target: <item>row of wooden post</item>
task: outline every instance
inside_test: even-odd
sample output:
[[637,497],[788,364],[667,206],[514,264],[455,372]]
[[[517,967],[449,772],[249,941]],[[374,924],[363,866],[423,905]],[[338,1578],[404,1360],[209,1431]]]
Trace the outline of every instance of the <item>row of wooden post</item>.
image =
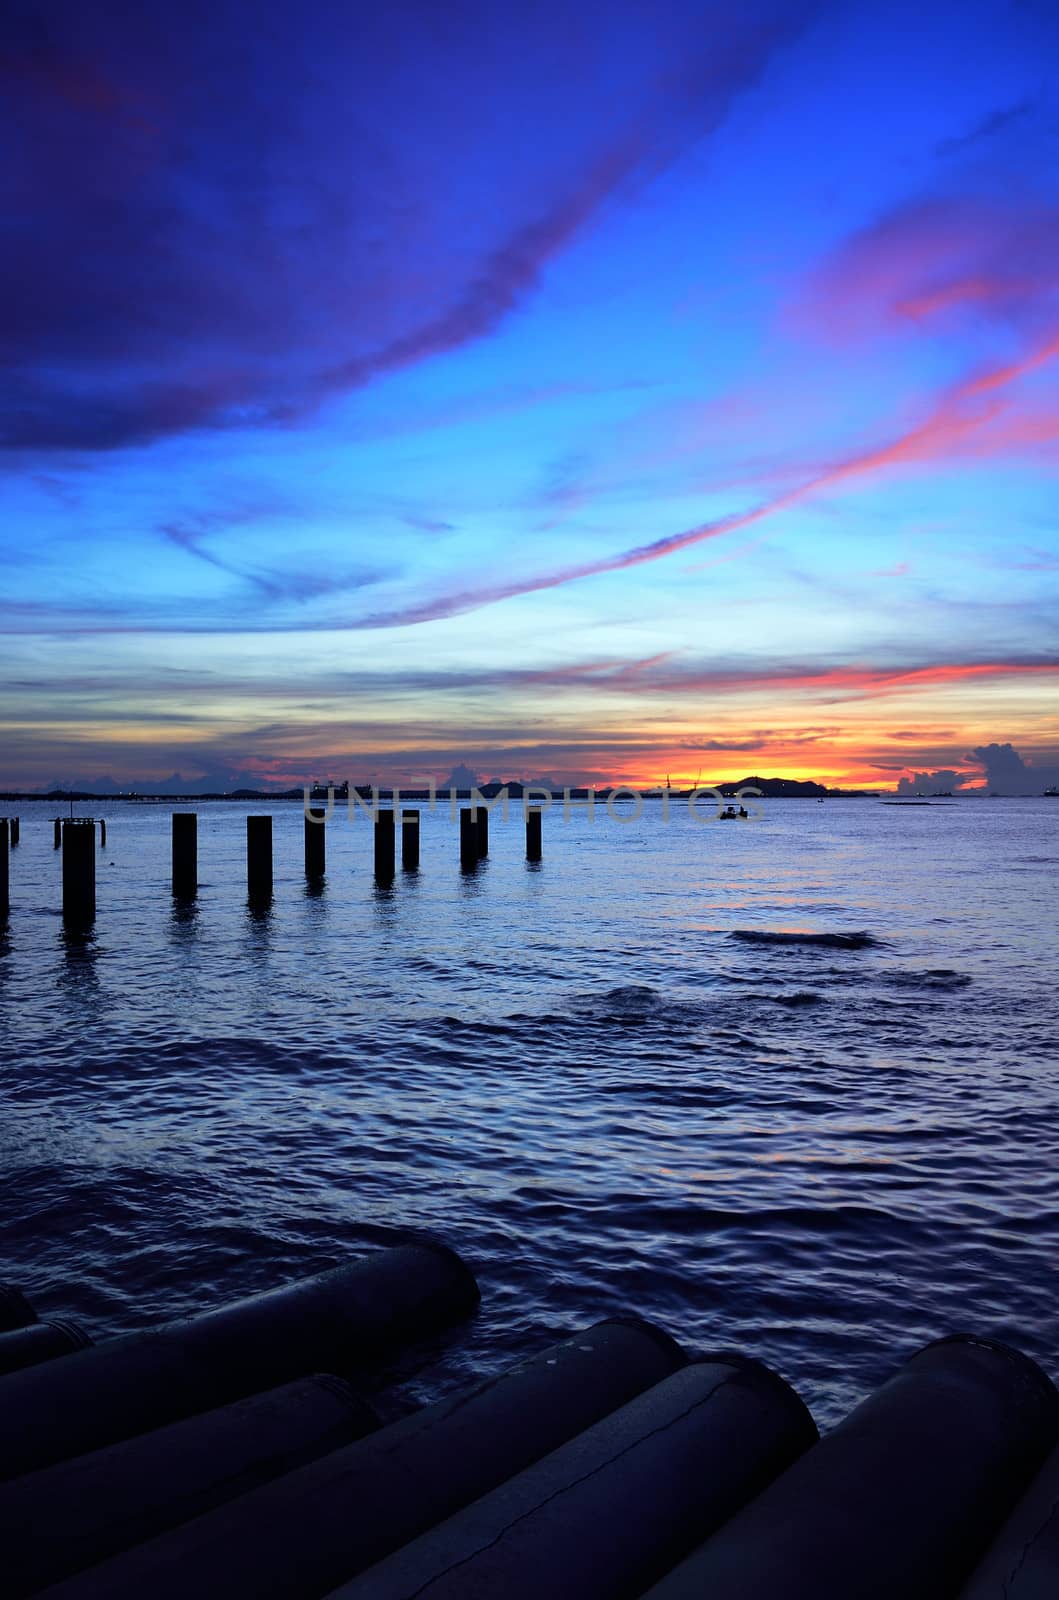
[[[89,822],[94,823],[98,820],[100,831],[100,837],[99,842],[100,848],[105,848],[107,840],[106,823],[105,819],[80,818],[72,817],[65,818],[55,818],[53,826],[54,830],[53,841],[55,849],[59,849],[62,843],[62,830],[66,824],[72,822],[76,823]],[[14,838],[12,844],[18,841]],[[18,819],[14,819],[17,825]]]
[[[247,879],[250,896],[265,897],[272,893],[272,818],[266,815],[247,817]],[[194,846],[196,817],[192,814],[174,814],[174,893],[195,893]],[[460,810],[460,860],[463,870],[472,870],[488,855],[489,815],[486,807],[470,807]],[[396,811],[379,809],[374,816],[374,871],[377,882],[392,882],[396,869]],[[304,820],[305,875],[308,880],[321,880],[325,873],[325,810],[312,808]],[[418,871],[420,856],[420,812],[416,809],[401,811],[401,862],[403,870]],[[526,857],[533,862],[542,860],[542,808],[530,808],[526,815]],[[179,882],[185,887],[178,889],[178,823],[191,842],[182,848]]]
[[[91,921],[95,914],[95,819],[85,818],[55,818],[55,846],[62,849],[62,898],[64,919],[75,922]],[[198,888],[197,845],[197,813],[172,813],[172,893],[178,898],[194,898]],[[269,899],[273,888],[272,815],[249,815],[247,820],[247,888],[251,899]],[[472,871],[489,852],[489,813],[484,807],[467,807],[460,812],[460,868]],[[396,864],[396,811],[379,809],[374,821],[374,874],[379,883],[393,882]],[[318,882],[325,876],[326,847],[325,810],[313,808],[304,818],[304,862],[306,879]],[[20,842],[19,818],[0,818],[0,916],[9,911],[9,849]],[[420,856],[420,811],[401,811],[401,864],[406,871],[418,871]],[[542,860],[542,809],[530,807],[526,814],[526,858],[534,862]],[[106,822],[99,818],[101,846],[106,844]]]
[[[67,818],[55,820],[55,844],[62,847],[62,899],[64,920],[75,922],[91,921],[95,914],[95,819]],[[20,820],[16,818],[0,818],[0,915],[6,915],[10,905],[9,882],[9,850],[20,843]],[[105,843],[105,823],[101,821],[101,843]]]

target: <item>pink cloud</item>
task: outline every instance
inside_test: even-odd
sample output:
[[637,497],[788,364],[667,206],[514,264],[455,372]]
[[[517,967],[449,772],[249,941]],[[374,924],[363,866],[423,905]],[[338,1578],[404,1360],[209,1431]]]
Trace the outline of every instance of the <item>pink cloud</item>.
[[815,471],[796,486],[749,509],[715,519],[596,560],[570,565],[543,574],[454,590],[389,611],[373,613],[348,625],[365,628],[411,625],[464,613],[502,600],[641,565],[766,520],[816,494],[894,467],[921,464],[959,456],[983,458],[1042,446],[1059,436],[1059,419],[1049,415],[1013,412],[1008,390],[1059,357],[1059,333],[1053,331],[1030,344],[1016,360],[969,375],[942,394],[922,423]]
[[813,276],[790,314],[793,325],[842,344],[971,310],[1020,324],[1052,306],[1059,292],[1059,209],[1041,205],[1031,208],[982,199],[938,198],[901,206],[849,239]]

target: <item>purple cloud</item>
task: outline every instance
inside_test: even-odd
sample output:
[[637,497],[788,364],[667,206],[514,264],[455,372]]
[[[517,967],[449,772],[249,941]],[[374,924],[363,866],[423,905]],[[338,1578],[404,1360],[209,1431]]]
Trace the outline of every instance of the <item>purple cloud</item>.
[[0,443],[14,450],[110,450],[192,430],[291,425],[328,398],[491,334],[535,292],[548,265],[614,201],[632,196],[691,142],[707,133],[816,8],[803,0],[760,0],[747,12],[701,20],[675,0],[572,12],[559,4],[502,11],[482,0],[462,0],[437,12],[405,0],[373,12],[327,0],[310,7],[272,0],[251,11],[239,0],[190,0],[176,29],[163,9],[57,0],[46,11],[16,11],[0,37],[0,74],[12,111],[2,164],[9,197],[0,278],[0,336],[7,364]]

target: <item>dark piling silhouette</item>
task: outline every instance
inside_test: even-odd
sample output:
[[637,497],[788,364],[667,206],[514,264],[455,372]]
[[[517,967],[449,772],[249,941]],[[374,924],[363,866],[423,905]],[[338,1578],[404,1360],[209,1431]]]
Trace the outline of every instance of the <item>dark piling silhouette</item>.
[[403,869],[409,871],[418,870],[420,857],[420,811],[416,809],[407,809],[402,811],[401,839],[402,861]]
[[250,899],[260,901],[272,898],[273,885],[272,815],[247,815],[247,886]]
[[460,864],[463,871],[475,870],[479,859],[479,835],[474,808],[460,808]]
[[529,807],[526,812],[526,859],[532,861],[540,861],[542,857],[542,810],[538,807]]
[[96,826],[93,819],[73,818],[62,821],[62,906],[64,920],[74,924],[83,924],[93,920],[96,912],[95,877]]
[[318,882],[324,878],[326,867],[326,811],[322,808],[310,808],[304,819],[304,867],[306,879],[311,882]]
[[172,893],[178,898],[189,899],[196,897],[198,887],[197,866],[197,814],[173,812],[171,822]]
[[376,813],[374,825],[374,872],[377,883],[384,884],[392,883],[395,875],[396,846],[395,837],[395,813],[393,809],[385,809],[379,808]]

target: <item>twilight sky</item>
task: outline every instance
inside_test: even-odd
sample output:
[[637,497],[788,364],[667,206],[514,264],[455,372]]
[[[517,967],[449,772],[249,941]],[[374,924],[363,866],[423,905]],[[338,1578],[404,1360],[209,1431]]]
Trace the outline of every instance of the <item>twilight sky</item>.
[[744,0],[736,7],[680,0],[445,0],[181,0],[15,1],[0,24],[0,81],[4,102],[0,434],[0,786],[111,778],[141,785],[178,773],[193,786],[325,778],[419,782],[465,761],[483,776],[643,782],[775,773],[877,787],[939,771],[954,785],[1059,779],[1059,14],[1051,0]]

